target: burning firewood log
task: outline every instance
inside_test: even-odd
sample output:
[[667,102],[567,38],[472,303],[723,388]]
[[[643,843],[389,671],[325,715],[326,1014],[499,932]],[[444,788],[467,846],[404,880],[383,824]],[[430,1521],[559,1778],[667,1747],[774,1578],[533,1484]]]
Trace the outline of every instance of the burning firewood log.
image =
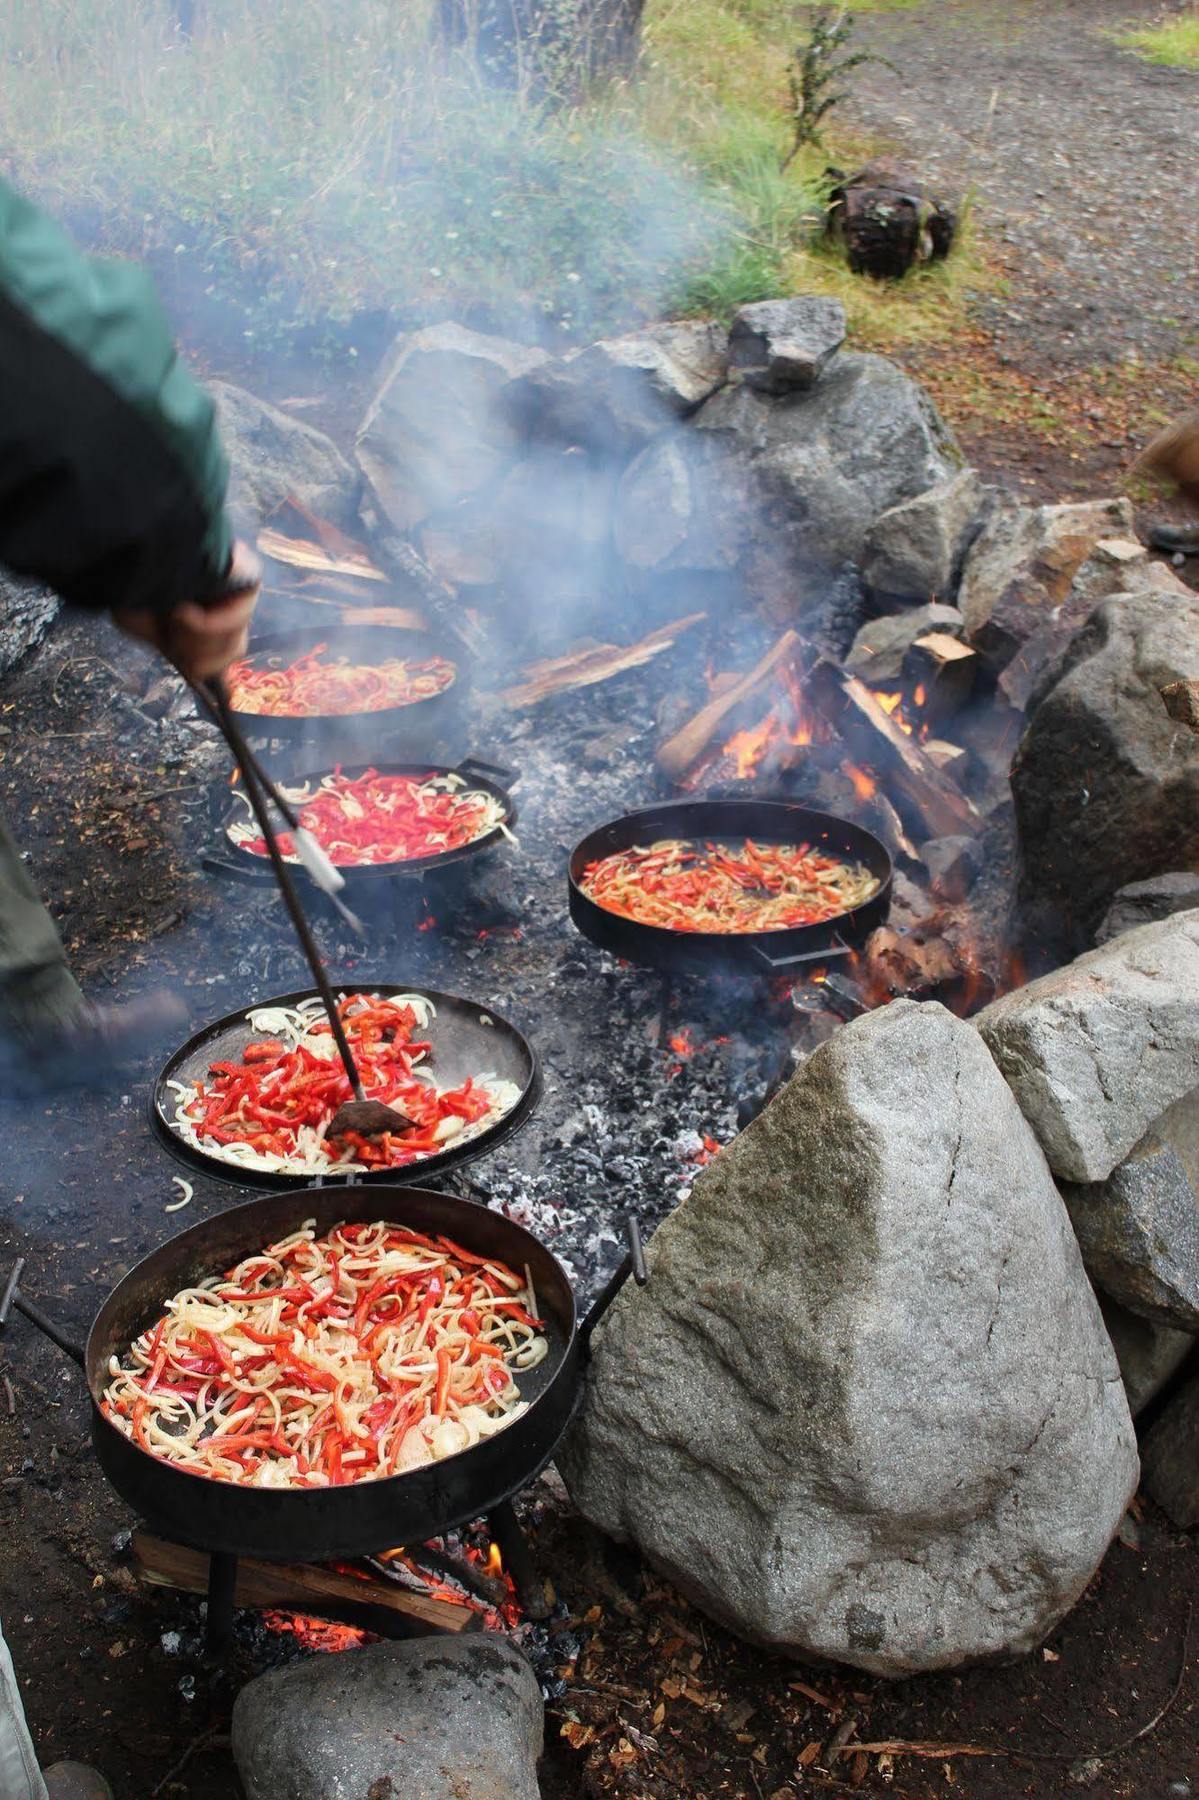
[[931,632],[915,641],[904,658],[903,673],[905,678],[915,685],[917,701],[924,719],[938,723],[951,717],[967,703],[972,690],[979,659],[975,650],[947,632]]
[[817,663],[809,673],[804,690],[810,702],[843,738],[848,736],[851,720],[869,731],[869,746],[864,759],[887,771],[892,786],[907,800],[926,828],[924,835],[931,837],[976,834],[982,822],[977,810],[945,769],[938,767],[903,723],[886,709],[877,696],[857,677],[845,675],[830,662]]
[[796,631],[786,630],[768,653],[744,677],[711,698],[684,727],[659,748],[656,759],[662,771],[674,780],[681,779],[702,754],[719,731],[723,721],[746,699],[769,680],[770,676],[799,649],[801,641]]

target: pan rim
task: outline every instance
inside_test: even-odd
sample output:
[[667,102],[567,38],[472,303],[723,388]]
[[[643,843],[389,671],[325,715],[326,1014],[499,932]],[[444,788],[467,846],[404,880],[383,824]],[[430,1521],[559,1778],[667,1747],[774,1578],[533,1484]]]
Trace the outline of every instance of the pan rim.
[[[416,877],[442,870],[471,855],[496,846],[504,840],[504,832],[498,824],[488,832],[466,844],[416,858],[402,858],[382,863],[333,863],[348,882],[352,880],[407,876]],[[238,859],[236,869],[245,879],[274,879],[269,858],[256,856],[229,837],[233,789],[218,827],[223,848]],[[461,773],[458,767],[422,762],[371,761],[339,766],[352,779],[372,768],[381,774],[424,774],[429,777]],[[512,792],[494,780],[472,774],[462,779],[499,800],[504,808],[503,827],[514,827],[519,813]],[[280,788],[319,780],[336,772],[328,765],[323,769],[287,775],[279,779]],[[293,872],[306,873],[301,863],[288,864]]]
[[[186,1469],[143,1449],[101,1412],[102,1387],[99,1367],[94,1380],[92,1366],[98,1360],[101,1347],[95,1341],[103,1318],[126,1287],[135,1283],[147,1263],[169,1248],[180,1248],[191,1235],[199,1236],[219,1218],[221,1223],[249,1215],[271,1201],[291,1199],[302,1212],[305,1197],[321,1199],[322,1205],[343,1196],[348,1203],[363,1200],[364,1189],[359,1184],[345,1183],[335,1186],[312,1186],[285,1194],[261,1195],[184,1228],[147,1252],[107,1293],[88,1328],[85,1344],[83,1373],[96,1422],[120,1440],[124,1450],[134,1453],[136,1466],[154,1469],[156,1474],[165,1469],[180,1477],[209,1485],[223,1493],[243,1493],[287,1502],[320,1501],[320,1497],[359,1491],[375,1494],[391,1490],[391,1484],[431,1470],[457,1472],[466,1466],[464,1461],[486,1444],[502,1440],[508,1430],[533,1414],[542,1401],[550,1397],[570,1370],[577,1351],[579,1326],[578,1303],[570,1277],[554,1251],[526,1227],[500,1213],[458,1196],[431,1189],[395,1184],[389,1196],[372,1187],[364,1191],[374,1199],[395,1205],[411,1199],[471,1208],[503,1220],[504,1225],[533,1247],[538,1255],[549,1258],[555,1269],[560,1292],[567,1304],[556,1361],[550,1366],[542,1390],[527,1403],[526,1412],[492,1437],[428,1464],[371,1481],[314,1489],[258,1489],[242,1483],[226,1482]],[[467,1516],[481,1516],[488,1509],[483,1505]],[[165,1297],[150,1309],[152,1313],[165,1305]],[[403,1226],[403,1221],[387,1219],[387,1223]],[[551,1341],[550,1357],[556,1354]]]
[[[571,899],[622,925],[628,926],[662,944],[735,954],[738,946],[756,946],[767,952],[785,950],[799,934],[818,930],[835,935],[840,927],[849,927],[860,913],[886,899],[891,893],[894,869],[892,856],[876,833],[855,821],[780,796],[716,796],[664,801],[631,810],[594,828],[577,841],[569,856],[568,877]],[[651,817],[692,809],[706,813],[718,807],[752,810],[775,808],[866,839],[885,870],[877,890],[859,905],[808,925],[738,933],[684,932],[638,920],[630,920],[604,906],[585,891],[580,879],[588,845],[603,833]],[[693,836],[719,836],[719,831],[696,831]],[[795,838],[781,837],[776,841],[796,843]],[[620,848],[631,848],[634,837]]]
[[393,649],[403,641],[424,643],[432,655],[439,656],[454,668],[453,680],[434,694],[380,708],[343,712],[276,715],[234,707],[230,709],[245,729],[257,735],[278,738],[302,733],[317,727],[346,730],[356,721],[383,722],[421,715],[421,710],[459,698],[469,674],[466,651],[455,644],[453,654],[432,630],[400,626],[378,626],[348,627],[338,624],[327,629],[299,626],[264,633],[251,639],[241,660],[253,662],[256,657],[281,652],[288,647],[339,642],[361,644],[374,638],[391,643]]
[[[360,982],[333,982],[334,993],[373,993],[386,997],[409,993],[431,1000],[437,1008],[465,1008],[480,1016],[476,1022],[495,1027],[519,1044],[529,1068],[518,1101],[478,1136],[414,1163],[386,1169],[351,1172],[353,1184],[379,1185],[412,1168],[431,1178],[479,1159],[509,1141],[530,1117],[542,1096],[543,1078],[539,1056],[528,1036],[500,1010],[467,997],[416,984],[364,977]],[[335,1184],[338,1174],[347,1179],[346,1172],[331,1168],[326,1175],[309,1170],[293,1174],[248,1168],[226,1163],[187,1143],[175,1128],[163,1098],[176,1069],[209,1040],[247,1020],[249,1012],[268,1006],[290,1006],[320,997],[313,986],[253,1000],[193,1032],[160,1067],[151,1085],[147,1108],[156,1135],[179,1162],[232,1184],[276,1192]]]

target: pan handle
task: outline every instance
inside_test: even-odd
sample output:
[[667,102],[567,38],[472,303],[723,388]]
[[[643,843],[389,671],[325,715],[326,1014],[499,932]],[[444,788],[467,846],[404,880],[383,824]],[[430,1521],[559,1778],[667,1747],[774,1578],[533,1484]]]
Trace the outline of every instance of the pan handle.
[[831,945],[823,949],[778,956],[773,956],[760,945],[754,945],[750,947],[755,960],[772,974],[784,974],[800,970],[804,967],[842,959],[854,954],[853,947],[845,944],[839,938]]
[[609,1308],[631,1274],[638,1286],[645,1286],[649,1278],[639,1224],[635,1216],[628,1213],[623,1221],[628,1247],[628,1252],[593,1302],[579,1327],[578,1333],[584,1362],[589,1356],[593,1331]]
[[520,779],[520,770],[491,762],[486,759],[471,755],[458,762],[453,772],[468,778],[472,775],[488,780],[505,789],[514,786]]
[[20,1291],[19,1282],[26,1263],[25,1257],[18,1257],[9,1271],[0,1300],[0,1330],[6,1326],[13,1305],[21,1312],[83,1370],[86,1364],[85,1346],[75,1337],[61,1328]]

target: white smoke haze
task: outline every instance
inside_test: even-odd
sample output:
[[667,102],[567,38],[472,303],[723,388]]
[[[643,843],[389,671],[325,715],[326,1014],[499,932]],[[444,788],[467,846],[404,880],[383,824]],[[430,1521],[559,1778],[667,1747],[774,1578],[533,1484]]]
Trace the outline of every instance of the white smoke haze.
[[434,30],[433,6],[413,0],[72,0],[0,0],[0,166],[94,245],[147,258],[169,294],[219,303],[263,349],[302,329],[337,335],[362,316],[386,314],[400,324],[453,316],[518,334],[585,337],[659,312],[710,255],[729,224],[695,179],[640,135],[629,85],[619,80],[579,101],[578,83],[558,52],[544,56],[557,97],[523,67],[516,89],[489,82],[469,55],[447,49]]

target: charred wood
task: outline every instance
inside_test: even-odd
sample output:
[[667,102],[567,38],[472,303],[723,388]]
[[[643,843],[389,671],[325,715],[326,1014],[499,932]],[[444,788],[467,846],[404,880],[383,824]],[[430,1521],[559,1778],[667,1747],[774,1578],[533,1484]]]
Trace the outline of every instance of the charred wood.
[[[420,1623],[427,1631],[457,1633],[478,1627],[478,1615],[468,1606],[439,1600],[376,1581],[368,1581],[316,1565],[263,1563],[252,1559],[239,1560],[233,1604],[250,1608],[290,1608],[319,1612],[321,1606],[381,1608]],[[166,1586],[201,1594],[208,1591],[209,1557],[204,1553],[171,1543],[139,1530],[133,1535],[134,1560],[143,1579],[152,1585]]]
[[745,700],[767,682],[783,663],[799,651],[801,640],[795,631],[787,630],[753,669],[706,703],[683,728],[659,748],[656,759],[665,775],[680,780],[704,752],[730,714]]
[[531,706],[561,691],[597,684],[648,662],[675,643],[680,636],[707,617],[705,613],[697,612],[659,627],[632,645],[624,646],[604,643],[577,650],[561,657],[536,662],[526,669],[524,681],[504,692],[501,697],[509,707],[517,708]]

